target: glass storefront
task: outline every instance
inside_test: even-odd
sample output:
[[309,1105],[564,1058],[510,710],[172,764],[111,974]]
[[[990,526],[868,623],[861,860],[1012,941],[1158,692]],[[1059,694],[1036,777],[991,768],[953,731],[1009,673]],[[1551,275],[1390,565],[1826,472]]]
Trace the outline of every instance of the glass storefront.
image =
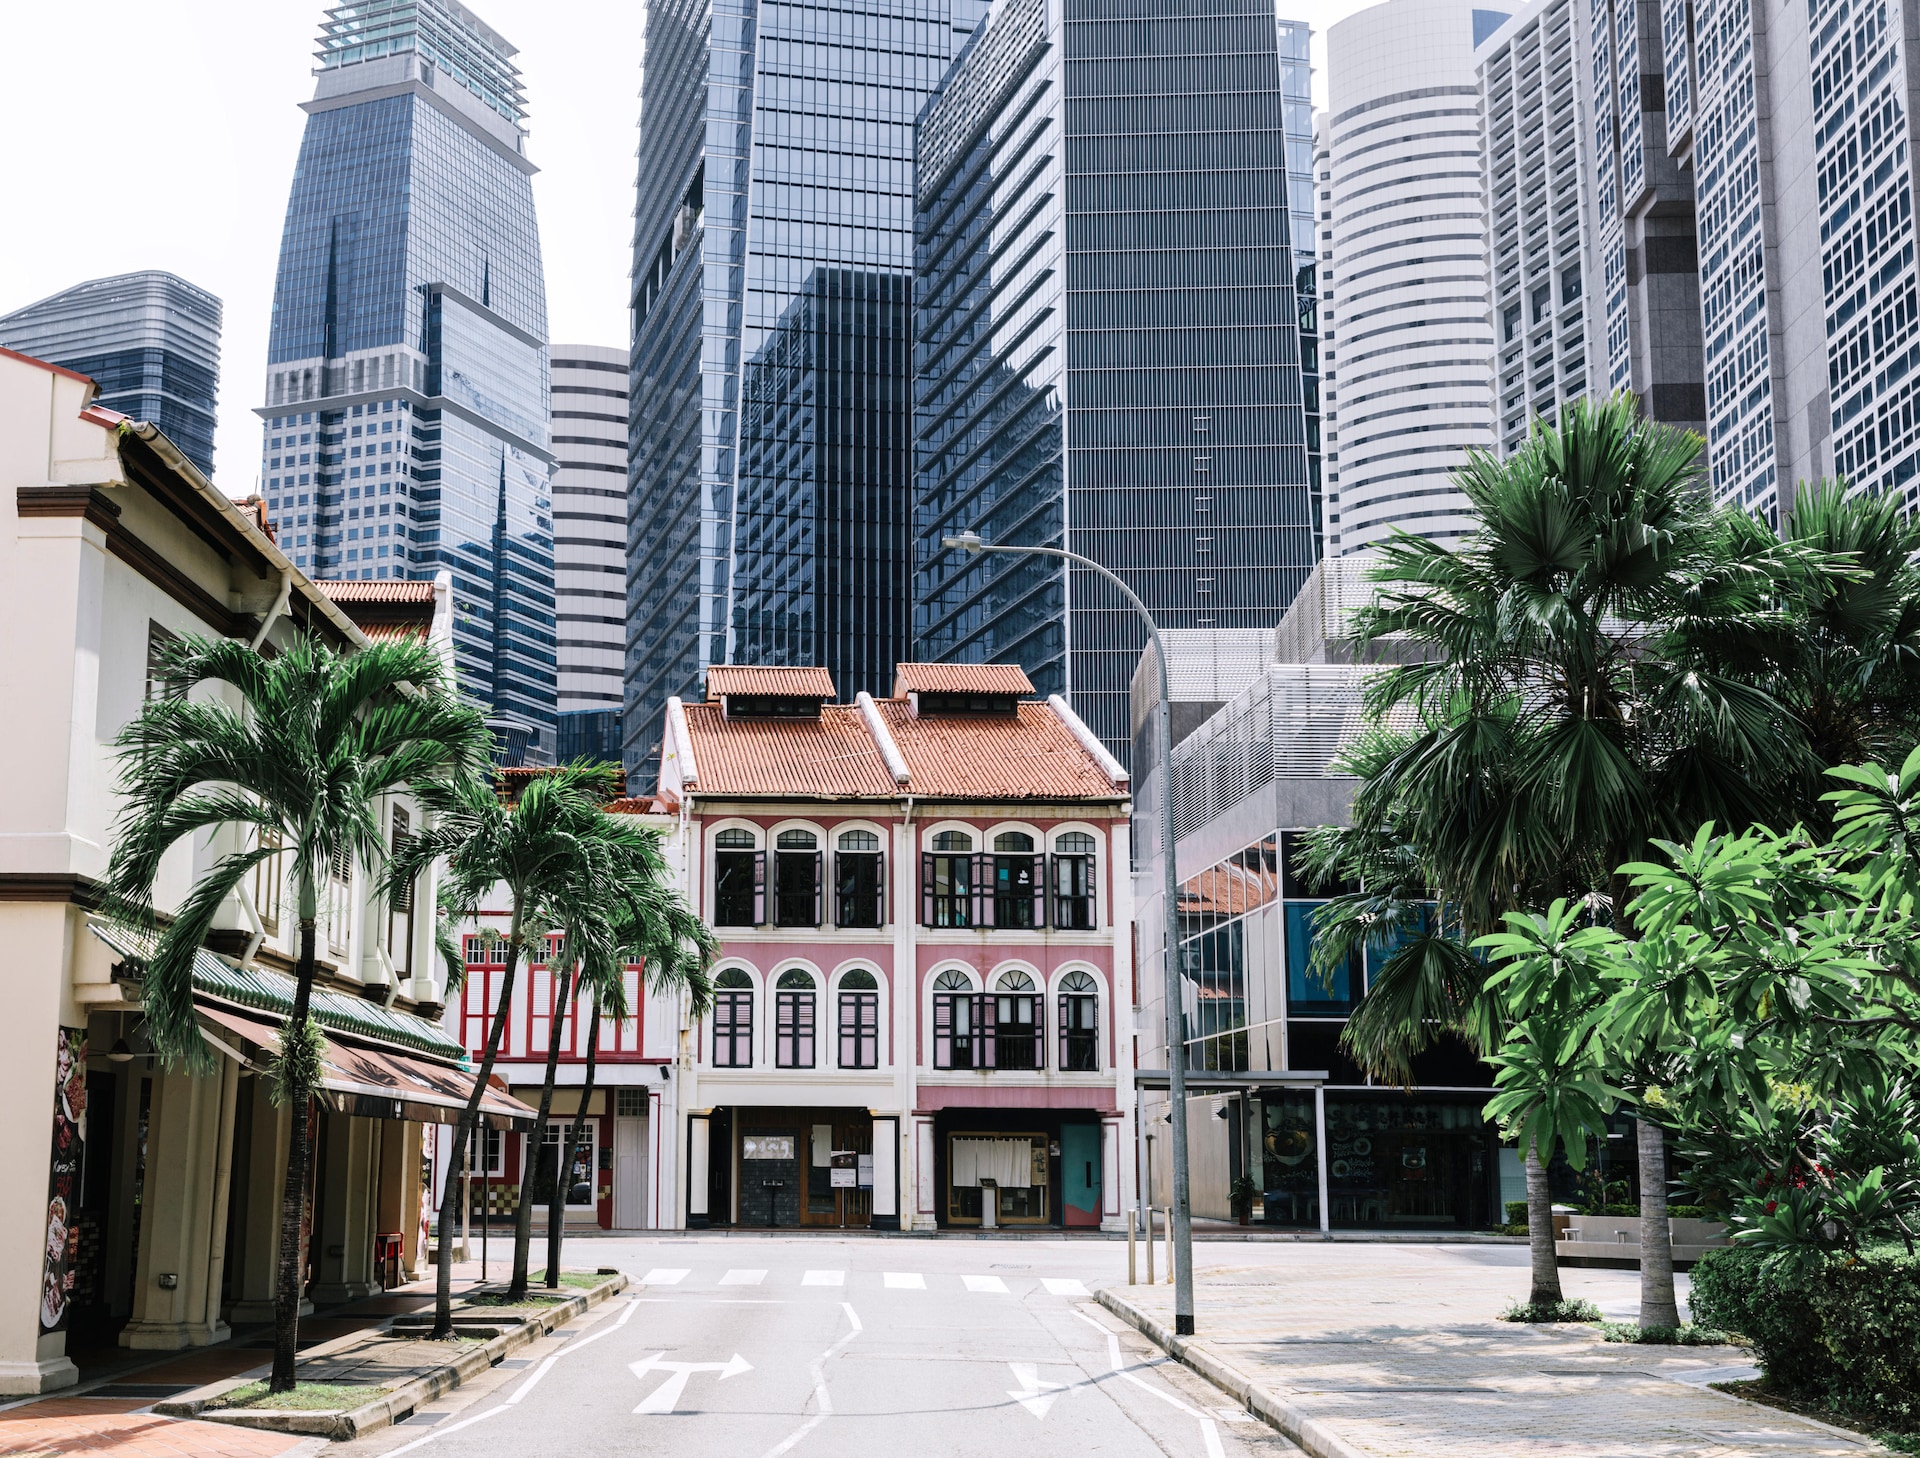
[[[1494,1222],[1497,1142],[1481,1114],[1480,1096],[1442,1097],[1325,1091],[1325,1150],[1328,1223],[1332,1228],[1480,1228]],[[1312,1094],[1271,1095],[1260,1104],[1258,1163],[1265,1224],[1311,1229],[1319,1225],[1320,1150]]]

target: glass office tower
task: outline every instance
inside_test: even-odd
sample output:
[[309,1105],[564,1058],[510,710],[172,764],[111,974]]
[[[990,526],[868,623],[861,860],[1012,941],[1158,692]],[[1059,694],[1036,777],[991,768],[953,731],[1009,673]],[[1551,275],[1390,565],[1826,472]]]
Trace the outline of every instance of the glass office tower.
[[89,376],[99,387],[98,403],[122,414],[157,425],[206,476],[212,476],[222,305],[217,297],[168,272],[150,270],[84,282],[0,318],[0,345]]
[[916,657],[1020,663],[1043,692],[1062,691],[1122,763],[1130,756],[1128,686],[1146,636],[1132,609],[1100,579],[1045,558],[969,557],[940,548],[943,535],[973,528],[994,544],[1065,545],[1120,573],[1164,627],[1273,627],[1315,561],[1292,256],[1285,114],[1274,9],[1251,0],[1225,0],[1202,15],[1168,0],[1002,0],[921,115],[916,166]]
[[1315,144],[1312,102],[1311,28],[1306,22],[1281,19],[1276,21],[1287,154],[1290,231],[1298,319],[1302,401],[1316,561],[1324,555],[1323,491],[1320,400],[1321,375],[1319,354],[1317,204],[1315,196],[1314,161]]
[[462,690],[491,708],[503,746],[541,759],[552,754],[557,686],[548,360],[544,282],[525,143],[525,100],[510,44],[454,0],[370,0],[329,9],[320,37],[320,66],[286,215],[270,332],[262,479],[283,546],[313,576],[379,580],[453,575],[455,656]]
[[830,0],[824,6],[738,0],[649,0],[632,288],[633,344],[625,760],[643,778],[655,760],[666,698],[697,693],[706,666],[721,661],[828,664],[842,693],[889,690],[892,667],[908,648],[902,602],[910,500],[904,460],[907,384],[904,301],[911,261],[913,118],[982,11],[985,0]]

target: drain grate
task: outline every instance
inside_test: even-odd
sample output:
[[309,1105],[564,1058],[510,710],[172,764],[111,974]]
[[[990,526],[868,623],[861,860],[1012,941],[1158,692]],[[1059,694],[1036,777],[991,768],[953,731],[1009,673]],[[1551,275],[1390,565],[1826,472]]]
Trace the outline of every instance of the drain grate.
[[500,1368],[511,1370],[524,1368],[534,1365],[534,1359],[520,1358],[511,1358],[503,1360],[497,1364]]
[[452,1414],[445,1411],[419,1411],[404,1419],[402,1425],[430,1426],[438,1423]]

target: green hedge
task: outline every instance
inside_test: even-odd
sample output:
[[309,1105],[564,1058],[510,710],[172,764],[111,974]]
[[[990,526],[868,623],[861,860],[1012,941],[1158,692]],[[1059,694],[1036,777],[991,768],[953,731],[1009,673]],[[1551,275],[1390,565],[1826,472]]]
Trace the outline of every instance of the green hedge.
[[1750,1338],[1770,1387],[1900,1428],[1920,1427],[1920,1260],[1893,1246],[1872,1250],[1857,1259],[1829,1255],[1800,1267],[1741,1248],[1710,1249],[1692,1269],[1692,1313],[1694,1322],[1735,1332]]

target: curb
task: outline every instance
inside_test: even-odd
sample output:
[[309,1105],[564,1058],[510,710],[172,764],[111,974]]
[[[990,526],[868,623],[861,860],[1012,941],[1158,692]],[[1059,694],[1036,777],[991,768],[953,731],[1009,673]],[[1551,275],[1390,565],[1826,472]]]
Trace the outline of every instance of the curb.
[[[210,1403],[257,1378],[245,1377],[226,1379],[177,1398],[153,1404],[153,1411],[163,1416],[195,1419],[257,1429],[346,1441],[374,1432],[412,1414],[418,1406],[462,1385],[510,1355],[628,1288],[631,1283],[625,1273],[610,1273],[614,1278],[563,1302],[537,1311],[517,1325],[461,1354],[458,1358],[405,1383],[376,1400],[350,1410],[308,1411],[207,1410]],[[364,1331],[337,1340],[343,1346],[364,1337]],[[323,1355],[330,1342],[307,1353]],[[391,1331],[391,1321],[378,1330]]]
[[1314,1458],[1369,1458],[1366,1454],[1344,1442],[1324,1426],[1219,1357],[1193,1339],[1176,1336],[1162,1324],[1115,1293],[1112,1288],[1102,1288],[1094,1294],[1100,1304],[1178,1360],[1243,1405],[1247,1411],[1267,1423]]

